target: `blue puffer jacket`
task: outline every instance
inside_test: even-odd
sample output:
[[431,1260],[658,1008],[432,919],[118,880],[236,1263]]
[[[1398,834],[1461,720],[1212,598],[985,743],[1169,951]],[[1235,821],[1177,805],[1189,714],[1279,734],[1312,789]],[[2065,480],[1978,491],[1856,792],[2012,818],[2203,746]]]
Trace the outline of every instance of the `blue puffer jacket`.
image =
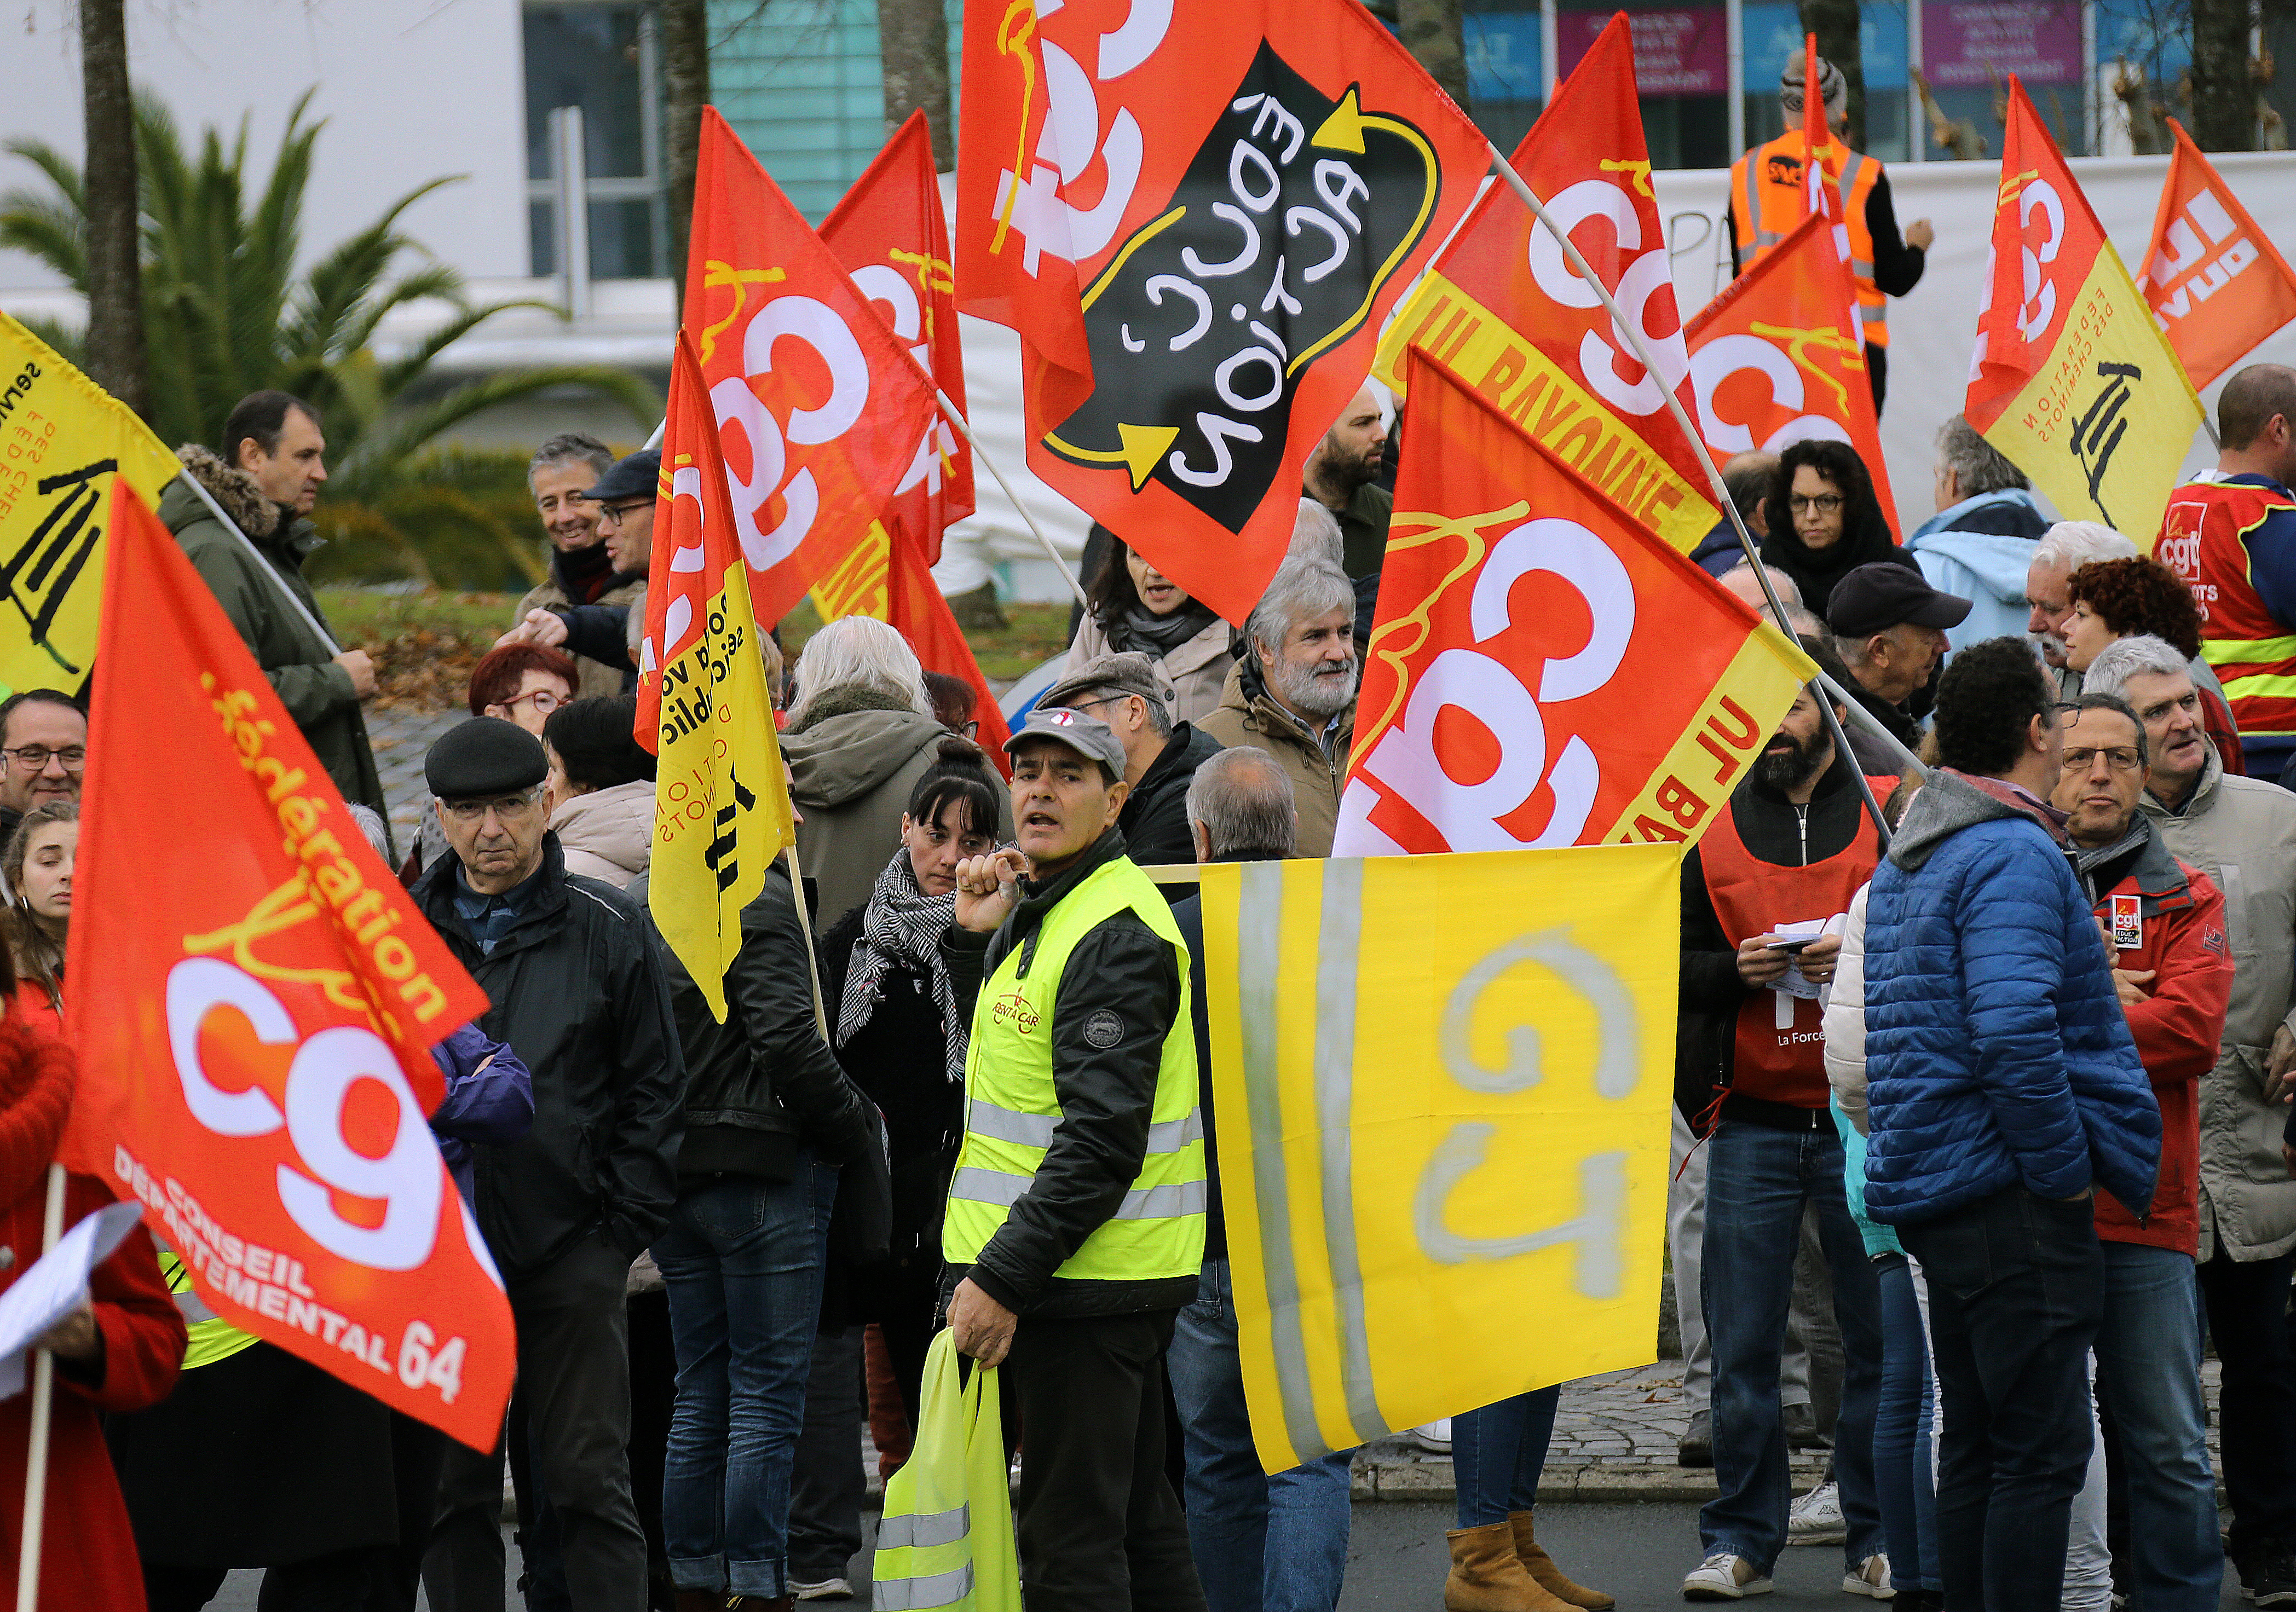
[[1866,1194],[1869,1213],[1885,1224],[1917,1224],[2014,1184],[2056,1199],[2099,1184],[2140,1214],[2152,1199],[2161,1132],[2159,1110],[2120,1007],[2093,914],[2062,852],[2032,810],[2013,804],[2005,786],[1939,769],[1915,798],[1868,896],[1865,1002],[1871,1129]]

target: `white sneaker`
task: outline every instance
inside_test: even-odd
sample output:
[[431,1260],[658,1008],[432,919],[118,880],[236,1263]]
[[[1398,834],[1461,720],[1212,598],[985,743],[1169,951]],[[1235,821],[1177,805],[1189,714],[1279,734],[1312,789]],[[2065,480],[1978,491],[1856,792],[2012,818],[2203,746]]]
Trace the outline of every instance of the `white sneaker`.
[[790,1592],[795,1600],[827,1600],[853,1599],[854,1592],[849,1581],[842,1576],[806,1583],[792,1580],[787,1584]]
[[1452,1449],[1451,1419],[1447,1418],[1412,1428],[1410,1435],[1412,1441],[1423,1450],[1434,1454],[1449,1454]]
[[1854,1571],[1845,1575],[1842,1583],[1843,1593],[1865,1596],[1878,1600],[1893,1600],[1895,1592],[1890,1577],[1889,1559],[1885,1554],[1877,1553],[1864,1559]]
[[1837,1484],[1829,1481],[1819,1485],[1793,1503],[1790,1509],[1786,1542],[1791,1545],[1839,1544],[1846,1542],[1846,1524],[1841,1506]]
[[1685,1601],[1734,1600],[1751,1595],[1769,1592],[1775,1588],[1771,1579],[1760,1575],[1747,1560],[1731,1552],[1720,1551],[1710,1556],[1684,1580],[1681,1592]]

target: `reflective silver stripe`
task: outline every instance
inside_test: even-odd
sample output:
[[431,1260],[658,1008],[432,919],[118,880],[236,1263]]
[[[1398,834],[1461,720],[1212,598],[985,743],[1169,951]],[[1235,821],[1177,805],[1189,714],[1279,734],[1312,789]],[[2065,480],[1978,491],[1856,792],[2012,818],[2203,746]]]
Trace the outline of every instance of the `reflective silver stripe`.
[[1351,1132],[1359,956],[1363,927],[1364,863],[1358,858],[1324,862],[1317,940],[1314,1076],[1321,1160],[1321,1202],[1349,1419],[1357,1436],[1366,1444],[1392,1431],[1381,1416],[1370,1355],[1353,1198]]
[[[1761,159],[1761,147],[1747,155],[1742,194],[1738,204],[1745,228],[1752,232],[1756,247],[1775,243],[1777,237],[1771,233],[1767,241],[1762,238],[1767,233],[1760,229],[1762,215],[1758,195],[1756,168]],[[1734,241],[1734,254],[1737,249]]]
[[961,1506],[951,1510],[888,1517],[883,1519],[877,1534],[876,1548],[881,1551],[899,1548],[928,1548],[949,1545],[965,1537],[969,1531],[969,1506]]
[[939,1574],[901,1579],[875,1579],[872,1584],[873,1605],[882,1612],[926,1612],[930,1609],[954,1606],[971,1593],[973,1581],[973,1568],[970,1562],[958,1568]]
[[1861,304],[1859,307],[1860,324],[1865,330],[1885,324],[1887,321],[1886,306],[1878,307],[1867,308]]
[[173,1292],[171,1296],[182,1319],[189,1326],[218,1319],[217,1315],[194,1289],[187,1288]]
[[1775,245],[1784,238],[1778,234],[1770,231],[1758,229],[1755,237],[1755,246],[1766,248]]
[[[1208,1207],[1208,1183],[1202,1180],[1130,1190],[1112,1218],[1121,1220],[1173,1218],[1204,1213]],[[1029,1189],[1034,1177],[967,1166],[955,1173],[950,1190],[952,1199],[986,1203],[1010,1208]]]
[[1874,274],[1874,266],[1871,260],[1853,258],[1851,266],[1855,274],[1861,277],[1870,280]]
[[[994,1140],[1040,1149],[1049,1149],[1062,1116],[1031,1114],[1013,1110],[976,1097],[968,1105],[967,1129],[973,1133]],[[1147,1133],[1146,1153],[1151,1156],[1176,1154],[1203,1135],[1200,1109],[1193,1109],[1183,1118],[1152,1125]]]
[[954,1199],[980,1202],[1008,1207],[1025,1193],[1033,1177],[965,1166],[955,1172],[951,1183],[950,1197]]

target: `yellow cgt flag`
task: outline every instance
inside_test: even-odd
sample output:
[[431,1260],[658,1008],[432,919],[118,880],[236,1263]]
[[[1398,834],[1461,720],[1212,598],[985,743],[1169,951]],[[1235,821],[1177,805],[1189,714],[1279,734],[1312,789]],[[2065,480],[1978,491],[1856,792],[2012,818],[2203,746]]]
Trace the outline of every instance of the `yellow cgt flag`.
[[1678,960],[1678,846],[1637,845],[1205,866],[1201,883],[1221,1194],[1227,1222],[1245,1388],[1258,1452],[1267,1472],[1535,1388],[1653,1359],[1665,1222]]
[[2066,519],[2101,520],[2150,552],[2178,470],[2205,415],[2188,379],[2019,80],[2013,77],[1993,232],[1991,278],[1980,319],[1964,414],[1990,443],[2028,475]]
[[137,417],[11,317],[0,312],[0,583],[9,608],[0,610],[0,693],[44,685],[75,689],[86,675],[94,655],[112,480],[123,475],[147,505],[156,505],[160,491],[182,469],[176,457]]
[[708,391],[690,343],[681,331],[673,365],[641,658],[636,737],[659,755],[649,903],[655,922],[721,1022],[726,1017],[722,978],[741,946],[741,912],[761,890],[771,862],[794,842],[794,822],[765,683],[756,624]]

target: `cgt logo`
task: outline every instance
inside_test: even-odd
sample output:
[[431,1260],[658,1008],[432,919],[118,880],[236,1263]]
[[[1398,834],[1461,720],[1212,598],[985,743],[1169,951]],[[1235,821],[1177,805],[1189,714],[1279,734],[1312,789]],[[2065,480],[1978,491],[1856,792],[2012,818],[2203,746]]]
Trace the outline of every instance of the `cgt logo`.
[[991,1007],[992,1022],[1008,1027],[1024,1036],[1033,1035],[1041,1021],[1041,1015],[1021,993],[1016,991],[996,998]]
[[2202,529],[2208,506],[2197,501],[2172,502],[2166,513],[2162,531],[2154,546],[2154,557],[2175,572],[2190,586],[2202,581],[2201,558]]
[[1316,89],[1264,44],[1158,217],[1132,233],[1083,298],[1095,372],[1105,380],[1045,444],[1076,464],[1125,467],[1136,492],[1154,479],[1230,531],[1240,531],[1260,504],[1282,464],[1292,401],[1307,368],[1358,330],[1383,284],[1424,230],[1439,193],[1438,163],[1429,140],[1407,121],[1361,109],[1353,88],[1336,102]]

